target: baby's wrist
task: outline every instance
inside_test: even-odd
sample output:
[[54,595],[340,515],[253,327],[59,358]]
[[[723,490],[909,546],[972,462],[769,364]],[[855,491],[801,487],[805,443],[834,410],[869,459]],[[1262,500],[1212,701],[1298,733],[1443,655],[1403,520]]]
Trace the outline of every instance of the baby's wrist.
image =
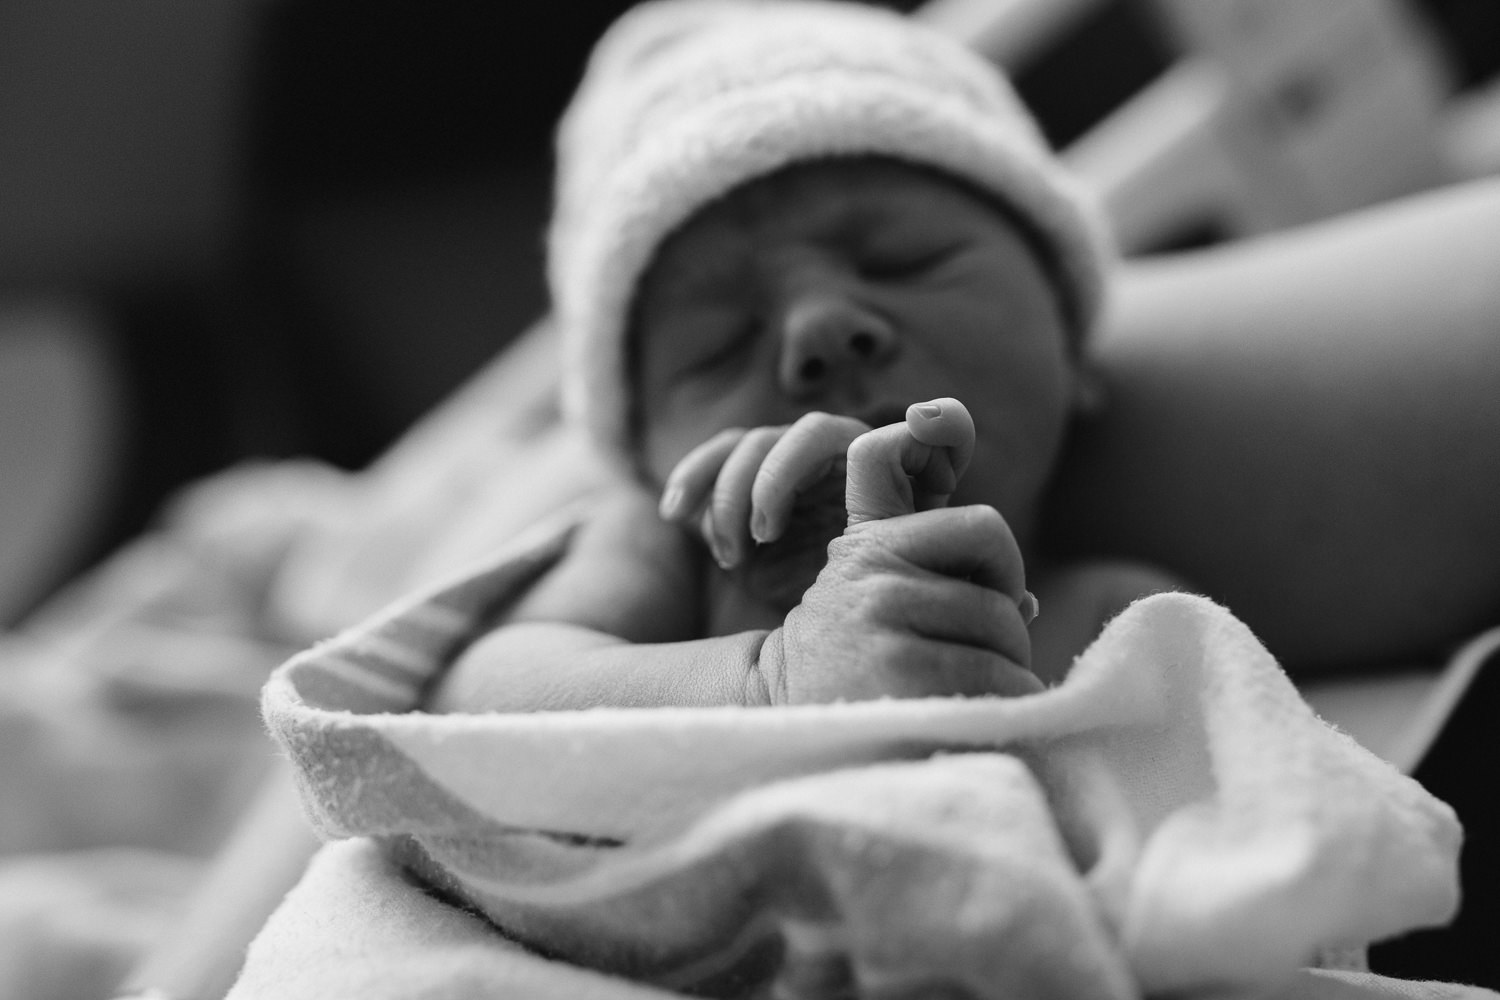
[[773,707],[787,704],[786,689],[786,657],[784,628],[776,628],[765,634],[745,681],[745,705],[753,707]]

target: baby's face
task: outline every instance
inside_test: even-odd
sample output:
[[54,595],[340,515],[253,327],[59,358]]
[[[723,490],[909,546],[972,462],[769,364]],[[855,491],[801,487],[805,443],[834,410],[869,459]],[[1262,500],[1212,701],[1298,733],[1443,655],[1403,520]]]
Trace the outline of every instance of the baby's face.
[[1056,292],[1026,239],[1004,213],[955,181],[893,160],[851,159],[804,164],[749,183],[697,214],[665,242],[641,283],[632,325],[637,441],[647,471],[659,484],[688,450],[724,428],[786,424],[814,410],[855,416],[874,426],[900,421],[908,404],[943,396],[960,398],[975,417],[977,451],[954,502],[994,504],[1024,537],[1060,445],[1071,407],[1075,374]]

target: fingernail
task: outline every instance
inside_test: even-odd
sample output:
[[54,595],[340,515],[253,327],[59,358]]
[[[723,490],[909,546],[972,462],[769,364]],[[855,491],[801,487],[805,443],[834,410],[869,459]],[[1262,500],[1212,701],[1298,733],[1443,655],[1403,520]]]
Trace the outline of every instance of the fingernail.
[[770,526],[765,512],[756,508],[752,513],[750,524],[750,534],[757,543],[763,544],[769,541]]
[[671,486],[666,489],[659,503],[659,514],[663,519],[672,520],[678,513],[683,501],[685,491],[679,486]]
[[919,415],[930,419],[939,417],[942,413],[942,408],[938,405],[934,403],[925,403],[921,404],[917,404],[915,408]]
[[1039,600],[1031,591],[1025,591],[1019,608],[1024,624],[1029,625],[1039,616],[1040,610]]
[[715,533],[710,536],[709,543],[711,553],[715,561],[720,568],[726,570],[732,569],[736,561],[730,548],[728,540]]

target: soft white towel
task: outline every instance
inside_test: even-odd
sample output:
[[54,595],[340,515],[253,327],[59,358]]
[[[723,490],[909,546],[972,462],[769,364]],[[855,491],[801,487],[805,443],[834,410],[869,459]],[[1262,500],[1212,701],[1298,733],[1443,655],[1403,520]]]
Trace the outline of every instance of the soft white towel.
[[[1293,987],[1320,955],[1448,919],[1456,908],[1458,826],[1451,812],[1410,780],[1316,718],[1262,646],[1223,608],[1182,593],[1144,599],[1116,618],[1058,687],[1026,698],[897,700],[774,709],[670,709],[434,716],[415,711],[422,690],[490,615],[551,564],[569,543],[570,518],[520,539],[487,565],[408,601],[282,667],[264,691],[265,719],[298,765],[310,816],[329,837],[375,837],[444,892],[487,915],[504,933],[565,962],[682,988],[755,974],[768,950],[786,955],[776,984],[785,994],[815,996],[851,979],[868,992],[939,980],[984,995],[1133,996],[1158,993],[1271,995]],[[291,897],[252,954],[241,996],[287,960],[274,943],[295,937],[298,961],[344,964],[389,947],[366,907],[340,912],[310,890]],[[390,869],[375,897],[410,892]],[[496,932],[493,947],[520,954]]]
[[[524,998],[528,1000],[672,1000],[677,994],[543,958],[498,936],[482,919],[433,898],[413,883],[367,838],[329,843],[314,860],[305,877],[251,946],[244,972],[225,1000],[331,1000],[335,998],[391,998],[433,1000],[472,1000],[476,997]],[[1495,1000],[1494,992],[1460,985],[1396,980],[1359,971],[1300,970],[1262,1000]]]

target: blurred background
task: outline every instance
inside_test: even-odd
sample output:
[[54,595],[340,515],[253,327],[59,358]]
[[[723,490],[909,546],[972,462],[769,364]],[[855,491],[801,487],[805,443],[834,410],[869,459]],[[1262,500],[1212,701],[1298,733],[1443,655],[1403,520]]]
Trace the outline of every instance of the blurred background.
[[[549,207],[550,135],[594,38],[628,4],[622,0],[6,0],[0,7],[0,624],[15,621],[61,582],[143,527],[173,488],[248,457],[311,456],[358,469],[545,310],[540,239]],[[1278,228],[1500,169],[1500,5],[1490,0],[935,0],[897,5],[969,39],[1011,72],[1051,138],[1099,186],[1128,253],[1165,252]]]

